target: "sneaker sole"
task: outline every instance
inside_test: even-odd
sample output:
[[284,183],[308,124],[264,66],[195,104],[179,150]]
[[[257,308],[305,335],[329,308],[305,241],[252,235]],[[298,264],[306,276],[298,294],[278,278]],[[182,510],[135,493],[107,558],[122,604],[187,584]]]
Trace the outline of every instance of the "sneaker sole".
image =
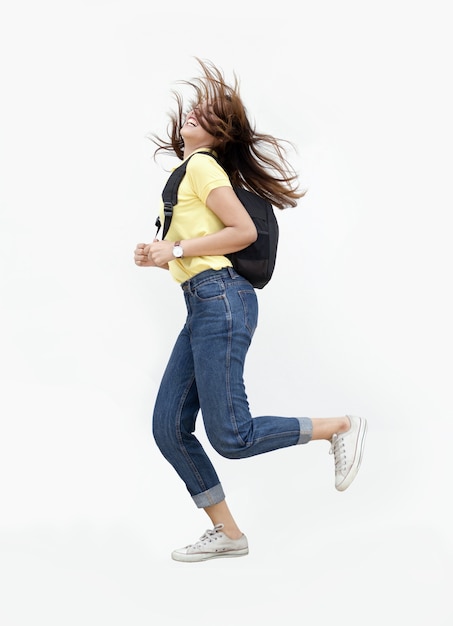
[[171,556],[173,560],[181,562],[201,562],[217,558],[233,558],[237,557],[246,556],[249,552],[248,547],[240,550],[224,552],[212,553],[184,554],[174,553],[173,552]]
[[357,438],[356,456],[353,464],[350,471],[341,484],[335,487],[339,491],[344,491],[348,488],[355,478],[357,474],[360,467],[363,455],[364,448],[367,431],[367,422],[364,418],[360,418],[360,423],[359,430]]

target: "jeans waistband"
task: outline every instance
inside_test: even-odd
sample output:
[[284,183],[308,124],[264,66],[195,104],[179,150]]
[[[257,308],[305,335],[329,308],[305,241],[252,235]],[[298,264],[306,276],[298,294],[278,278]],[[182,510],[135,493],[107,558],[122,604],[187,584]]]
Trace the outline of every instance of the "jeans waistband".
[[203,283],[212,280],[223,280],[240,279],[245,280],[231,267],[227,267],[217,270],[210,269],[203,271],[180,284],[183,291],[191,291]]

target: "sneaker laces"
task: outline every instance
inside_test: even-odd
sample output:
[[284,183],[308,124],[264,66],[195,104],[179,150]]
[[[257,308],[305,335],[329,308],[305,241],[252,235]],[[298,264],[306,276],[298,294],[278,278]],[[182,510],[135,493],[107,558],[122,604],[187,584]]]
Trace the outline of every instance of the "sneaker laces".
[[345,452],[344,437],[334,434],[331,440],[331,446],[328,454],[334,454],[335,468],[335,472],[340,472],[345,469],[347,456]]
[[205,543],[214,541],[214,536],[225,526],[222,524],[217,524],[211,529],[207,529],[205,532],[194,545],[198,547]]

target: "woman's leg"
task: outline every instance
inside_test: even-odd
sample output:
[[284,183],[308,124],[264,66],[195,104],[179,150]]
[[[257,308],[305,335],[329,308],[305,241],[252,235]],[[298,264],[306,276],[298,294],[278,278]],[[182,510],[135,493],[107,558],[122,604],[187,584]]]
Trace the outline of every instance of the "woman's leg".
[[[333,435],[348,431],[350,427],[350,422],[348,416],[343,417],[321,418],[312,418],[313,427],[312,436],[312,440],[324,440],[331,441]],[[220,523],[224,525],[223,531],[229,537],[233,539],[239,539],[243,534],[232,515],[225,500],[221,501],[223,502],[204,508],[214,526]]]
[[282,448],[308,442],[312,435],[312,424],[310,419],[302,417],[251,416],[243,378],[245,360],[257,322],[258,307],[255,290],[245,280],[224,270],[220,273],[213,272],[206,276],[199,275],[190,281],[191,285],[187,296],[190,312],[190,335],[197,387],[206,433],[214,449],[224,457],[234,459],[244,458]]
[[156,403],[154,418],[154,434],[161,450],[183,479],[197,506],[204,508],[214,525],[222,524],[226,535],[234,540],[242,535],[226,503],[222,488],[212,465],[194,434],[196,417],[201,405],[207,435],[216,450],[228,458],[242,458],[285,447],[320,439],[331,440],[351,428],[351,420],[347,417],[314,419],[270,416],[251,418],[243,381],[243,370],[246,356],[256,324],[257,313],[256,294],[244,282],[240,285],[222,279],[191,286],[186,292],[189,314],[187,323],[178,340],[163,379]]
[[224,499],[224,494],[217,475],[212,464],[194,433],[199,407],[198,392],[194,374],[194,368],[188,328],[184,327],[176,342],[161,382],[155,404],[153,416],[153,435],[158,446],[163,455],[174,468],[185,484],[187,489],[198,507],[210,506]]

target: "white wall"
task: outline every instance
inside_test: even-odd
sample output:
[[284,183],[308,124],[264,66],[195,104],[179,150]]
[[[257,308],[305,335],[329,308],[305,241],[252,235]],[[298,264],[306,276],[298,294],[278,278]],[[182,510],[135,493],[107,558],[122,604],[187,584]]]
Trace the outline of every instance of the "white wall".
[[[452,431],[451,181],[452,153],[451,41],[446,2],[287,0],[255,6],[241,2],[153,3],[140,0],[23,1],[1,6],[0,275],[1,311],[0,564],[2,622],[9,625],[48,624],[208,624],[277,619],[288,624],[368,624],[451,625],[452,612],[447,595],[452,571],[450,446]],[[280,213],[281,242],[274,280],[259,296],[262,317],[247,364],[248,395],[254,414],[310,415],[364,414],[370,425],[362,471],[349,491],[341,495],[333,489],[333,464],[326,444],[311,444],[236,463],[213,455],[232,509],[252,544],[249,558],[184,567],[169,560],[170,550],[196,539],[209,524],[156,448],[150,434],[150,415],[159,379],[185,311],[181,294],[167,273],[133,265],[135,243],[152,239],[157,200],[167,173],[152,160],[153,147],[146,134],[165,129],[172,87],[199,72],[194,56],[209,59],[241,79],[243,97],[260,130],[294,141],[299,151],[293,158],[309,191],[297,208]]]

